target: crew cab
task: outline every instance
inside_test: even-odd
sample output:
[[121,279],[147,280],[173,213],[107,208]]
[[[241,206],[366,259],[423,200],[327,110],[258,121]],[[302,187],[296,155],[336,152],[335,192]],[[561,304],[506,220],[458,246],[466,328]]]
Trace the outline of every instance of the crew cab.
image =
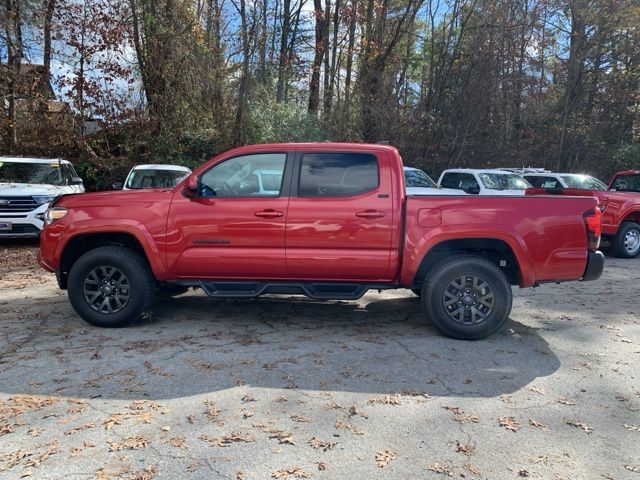
[[[395,148],[385,145],[327,143],[252,145],[228,151],[206,162],[174,189],[93,193],[59,198],[48,210],[38,258],[43,268],[56,273],[60,288],[68,290],[69,300],[78,314],[94,326],[115,327],[127,325],[149,311],[156,290],[199,287],[212,297],[255,297],[265,294],[301,294],[316,299],[358,299],[369,289],[409,288],[420,297],[427,318],[446,335],[464,339],[480,339],[501,329],[512,309],[512,286],[529,287],[548,282],[597,279],[605,264],[599,251],[600,215],[595,197],[523,196],[519,197],[407,196],[401,158]],[[281,180],[275,189],[262,192],[252,179],[254,172],[279,172]]]
[[613,253],[620,258],[636,258],[640,253],[640,171],[624,171],[616,173],[606,188],[601,190],[599,184],[594,185],[586,184],[581,188],[566,188],[554,186],[548,189],[546,184],[540,188],[527,190],[527,194],[559,194],[569,196],[578,196],[591,195],[599,199],[599,207],[602,212],[602,237],[611,242]]
[[62,159],[49,159],[6,157],[0,157],[0,238],[21,238],[38,237],[44,225],[44,216],[50,202],[60,195],[84,192],[83,182],[76,172],[70,161]]
[[441,187],[451,189],[458,189],[468,194],[477,195],[499,195],[512,196],[525,195],[525,190],[532,186],[518,174],[498,169],[449,169],[442,172],[438,182]]

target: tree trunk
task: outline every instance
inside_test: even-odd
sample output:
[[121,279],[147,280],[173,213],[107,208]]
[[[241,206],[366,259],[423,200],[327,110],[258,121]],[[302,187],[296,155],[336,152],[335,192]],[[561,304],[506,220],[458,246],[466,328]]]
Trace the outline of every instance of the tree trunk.
[[324,38],[324,28],[325,16],[322,7],[321,0],[314,0],[315,30],[315,45],[314,58],[312,66],[312,73],[309,88],[309,97],[308,110],[309,114],[315,115],[318,113],[319,103],[320,73],[325,51]]

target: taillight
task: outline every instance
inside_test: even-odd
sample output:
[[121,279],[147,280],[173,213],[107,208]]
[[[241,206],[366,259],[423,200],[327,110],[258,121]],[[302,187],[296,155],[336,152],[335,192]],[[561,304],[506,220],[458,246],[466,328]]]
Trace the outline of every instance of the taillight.
[[602,232],[601,215],[601,211],[599,207],[585,212],[583,216],[585,223],[589,245],[589,249],[596,250],[600,247],[600,240]]

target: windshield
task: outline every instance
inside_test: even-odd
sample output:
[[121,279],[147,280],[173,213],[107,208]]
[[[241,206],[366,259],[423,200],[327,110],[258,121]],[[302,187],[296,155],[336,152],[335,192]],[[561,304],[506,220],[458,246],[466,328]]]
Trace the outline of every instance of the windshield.
[[64,184],[59,163],[55,162],[49,163],[29,163],[0,161],[0,182],[7,183],[20,183],[45,184],[59,186]]
[[531,188],[531,185],[525,180],[517,174],[501,173],[478,173],[479,176],[486,189],[497,190],[523,190],[527,188]]
[[611,191],[630,192],[640,192],[640,174],[631,174],[625,175],[617,176],[614,181],[611,187]]
[[417,169],[405,169],[404,172],[405,177],[406,187],[415,187],[434,188],[438,188],[436,184],[426,173],[421,170]]
[[144,169],[139,169],[131,172],[127,180],[125,187],[128,189],[142,189],[165,188],[173,188],[183,179],[188,176],[188,172],[184,171],[170,170]]
[[566,183],[569,188],[589,190],[593,190],[602,191],[607,189],[607,185],[595,178],[587,175],[571,174],[573,175],[561,175],[561,177]]

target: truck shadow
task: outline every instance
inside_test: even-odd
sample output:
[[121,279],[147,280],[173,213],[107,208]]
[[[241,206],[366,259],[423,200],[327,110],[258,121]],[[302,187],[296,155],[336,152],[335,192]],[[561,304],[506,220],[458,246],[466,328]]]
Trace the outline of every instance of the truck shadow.
[[300,297],[266,297],[256,300],[222,300],[206,298],[196,293],[159,301],[154,309],[154,321],[123,329],[110,330],[94,328],[82,322],[65,302],[59,301],[48,317],[27,327],[29,335],[3,346],[5,352],[0,363],[0,391],[4,393],[69,396],[82,398],[149,399],[168,399],[215,392],[240,386],[312,390],[441,396],[493,397],[514,392],[538,378],[551,375],[561,364],[545,341],[534,330],[510,320],[503,331],[486,340],[470,342],[452,340],[441,335],[423,320],[419,299],[408,292],[399,291],[381,296],[370,292],[359,302],[317,302]]

